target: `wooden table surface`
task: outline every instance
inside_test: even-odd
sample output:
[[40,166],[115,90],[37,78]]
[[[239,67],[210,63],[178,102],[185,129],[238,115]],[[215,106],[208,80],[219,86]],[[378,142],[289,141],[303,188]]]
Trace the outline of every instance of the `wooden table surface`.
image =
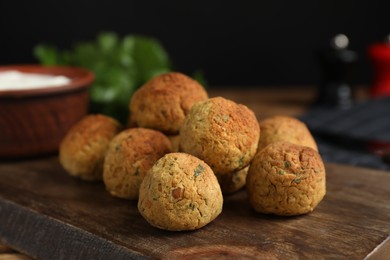
[[[313,213],[297,217],[277,217],[258,214],[251,210],[247,201],[245,190],[225,198],[223,212],[215,221],[200,230],[191,232],[166,232],[151,227],[139,214],[135,203],[111,197],[105,190],[102,183],[88,183],[69,177],[60,166],[56,156],[0,163],[0,241],[30,256],[49,259],[118,259],[131,257],[180,258],[208,257],[235,258],[245,257],[264,258],[346,258],[361,259],[370,254],[370,260],[390,253],[390,242],[387,238],[390,233],[390,173],[334,164],[327,164],[327,195]],[[260,89],[234,90],[216,90],[210,89],[210,96],[220,95],[247,105],[255,111],[259,119],[276,114],[298,115],[304,112],[313,100],[314,93],[311,89],[267,90]],[[0,254],[22,257],[7,247],[0,246]]]

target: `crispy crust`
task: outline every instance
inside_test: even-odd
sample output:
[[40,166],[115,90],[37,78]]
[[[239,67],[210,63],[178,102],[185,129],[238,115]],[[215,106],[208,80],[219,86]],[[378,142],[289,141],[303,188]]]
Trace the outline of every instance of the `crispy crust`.
[[305,124],[301,121],[295,118],[287,116],[273,116],[262,121],[261,124],[262,133],[261,136],[258,149],[261,150],[269,144],[274,142],[283,141],[310,147],[317,151],[318,151],[317,145],[313,137]]
[[60,144],[59,153],[59,159],[61,164],[70,175],[86,180],[102,180],[103,164],[104,157],[110,141],[120,130],[121,126],[115,119],[102,115],[88,115],[81,120],[70,129]]
[[132,128],[124,131],[117,135],[110,143],[104,163],[103,180],[107,190],[114,196],[127,199],[137,199],[140,185],[147,171],[152,167],[155,162],[167,153],[171,152],[171,144],[168,138],[160,132],[154,130],[141,128]]
[[131,98],[130,105],[131,121],[142,127],[156,129],[168,134],[177,134],[181,125],[194,103],[207,99],[208,95],[204,89],[198,82],[183,74],[175,72],[171,72],[156,77],[149,81],[135,92]]
[[183,153],[172,153],[166,155],[155,164],[147,174],[141,185],[138,208],[143,217],[153,226],[162,229],[174,231],[192,230],[201,228],[209,223],[217,217],[222,212],[223,199],[221,190],[217,180],[211,168],[203,161],[193,156]]
[[257,149],[260,132],[260,128],[254,113],[247,107],[221,97],[215,97],[194,105],[183,124],[180,131],[180,150],[193,155],[205,161],[214,171],[220,174],[225,174],[243,169],[248,165],[255,154]]
[[269,145],[258,153],[252,161],[247,178],[246,188],[251,206],[258,212],[267,214],[288,215],[295,215],[304,214],[312,211],[323,198],[326,192],[326,177],[324,165],[320,156],[314,149],[307,147],[286,142],[277,142]]

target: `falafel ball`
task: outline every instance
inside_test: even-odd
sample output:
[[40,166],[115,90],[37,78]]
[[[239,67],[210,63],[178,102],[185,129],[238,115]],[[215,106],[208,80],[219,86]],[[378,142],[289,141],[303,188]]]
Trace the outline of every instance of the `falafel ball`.
[[203,161],[191,155],[183,153],[170,153],[158,160],[145,177],[141,185],[138,204],[138,208],[142,216],[153,226],[161,229],[175,231],[193,230],[198,229],[206,225],[212,221],[222,212],[223,200],[222,193],[216,177],[210,167]]
[[186,118],[180,130],[180,150],[193,155],[205,161],[213,170],[219,174],[227,174],[244,168],[249,164],[256,152],[260,135],[260,127],[254,113],[247,107],[221,97],[215,97],[199,103],[195,104]]
[[104,163],[103,181],[109,193],[114,196],[126,199],[137,199],[140,185],[147,171],[152,167],[155,162],[167,153],[171,152],[171,144],[169,140],[165,135],[158,131],[144,128],[131,128],[119,133],[110,143]]
[[104,115],[97,114],[95,115],[89,115],[83,118],[68,131],[61,143],[59,149],[59,160],[64,169],[71,175],[86,180],[101,180],[102,178],[104,157],[108,148],[110,141],[122,128],[119,122],[114,119]]
[[261,121],[261,129],[262,131],[259,143],[258,149],[261,150],[269,144],[274,142],[283,141],[310,147],[317,151],[318,151],[317,145],[312,135],[308,129],[305,123],[295,118],[287,116],[273,116]]
[[245,186],[246,182],[246,178],[249,168],[249,166],[246,167],[240,170],[230,173],[221,175],[221,174],[216,173],[217,178],[219,182],[222,192],[225,195],[232,194],[240,190]]
[[314,209],[324,197],[326,192],[326,175],[324,165],[318,152],[311,148],[286,142],[278,142],[270,144],[258,152],[251,163],[247,178],[246,188],[250,204],[255,211],[266,214],[287,215],[298,215],[308,213],[314,210]]
[[199,83],[191,78],[181,73],[175,72],[165,73],[152,79],[146,83],[133,94],[129,105],[131,121],[136,123],[140,127],[151,128],[173,135],[178,133],[180,127],[191,108],[197,102],[208,99],[207,93]]

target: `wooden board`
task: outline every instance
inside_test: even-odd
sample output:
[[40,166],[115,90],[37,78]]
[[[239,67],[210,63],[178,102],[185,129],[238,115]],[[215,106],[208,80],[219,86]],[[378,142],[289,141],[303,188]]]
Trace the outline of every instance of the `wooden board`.
[[0,240],[28,255],[42,259],[117,259],[150,257],[159,258],[229,257],[280,258],[284,259],[301,258],[346,258],[361,259],[365,257],[387,238],[390,232],[390,173],[338,165],[327,165],[327,195],[313,213],[297,217],[283,217],[269,216],[255,213],[248,204],[245,190],[225,198],[223,212],[215,221],[198,231],[186,232],[171,232],[159,230],[150,226],[139,214],[135,202],[113,198],[106,192],[101,182],[88,183],[68,176],[60,166],[56,157],[0,164]]

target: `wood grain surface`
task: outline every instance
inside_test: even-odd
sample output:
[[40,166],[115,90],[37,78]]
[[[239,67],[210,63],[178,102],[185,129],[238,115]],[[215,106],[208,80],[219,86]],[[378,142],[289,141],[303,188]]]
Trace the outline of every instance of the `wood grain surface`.
[[257,214],[250,207],[244,190],[231,196],[225,197],[223,212],[215,221],[198,231],[186,232],[171,232],[159,230],[150,226],[139,214],[136,203],[111,197],[100,182],[89,183],[68,176],[60,166],[56,157],[25,161],[3,162],[0,166],[0,239],[5,243],[35,258],[46,259],[117,259],[150,257],[171,259],[180,258],[260,258],[267,259],[280,258],[284,259],[307,258],[313,259],[330,258],[338,259],[342,258],[363,259],[387,238],[390,233],[390,185],[390,173],[339,165],[327,164],[327,195],[315,211],[307,215],[296,217],[280,217]]

